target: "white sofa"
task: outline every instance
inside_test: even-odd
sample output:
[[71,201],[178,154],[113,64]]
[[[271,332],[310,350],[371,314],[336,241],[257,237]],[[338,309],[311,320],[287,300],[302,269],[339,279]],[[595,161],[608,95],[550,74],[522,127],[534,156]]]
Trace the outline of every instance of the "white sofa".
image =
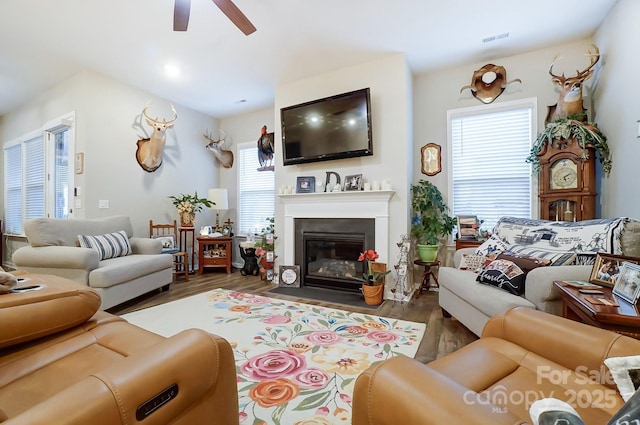
[[[130,219],[126,216],[114,216],[106,218],[69,220],[42,218],[27,220],[25,224],[25,232],[30,245],[17,249],[12,258],[13,262],[19,270],[24,270],[32,273],[47,274],[68,278],[87,285],[99,293],[102,301],[100,309],[107,309],[158,288],[167,287],[172,281],[173,257],[169,254],[161,254],[162,246],[159,240],[133,237],[133,231]],[[90,248],[79,247],[78,235],[100,236],[124,230],[130,244],[132,253],[114,258],[102,259],[98,251]]]
[[454,267],[440,267],[439,272],[439,304],[445,317],[454,317],[475,334],[480,335],[484,326],[491,316],[503,313],[513,306],[525,306],[558,315],[562,314],[562,304],[559,293],[552,283],[556,280],[579,280],[588,281],[592,270],[592,264],[597,252],[603,252],[636,257],[640,257],[640,221],[626,218],[601,219],[570,223],[503,217],[494,228],[493,236],[498,238],[504,245],[516,251],[538,251],[548,246],[549,250],[557,252],[575,252],[578,265],[566,265],[535,268],[526,275],[524,295],[518,296],[496,287],[477,282],[477,273],[471,270],[463,270],[459,268],[463,254],[475,254],[476,248],[463,248],[454,253]]

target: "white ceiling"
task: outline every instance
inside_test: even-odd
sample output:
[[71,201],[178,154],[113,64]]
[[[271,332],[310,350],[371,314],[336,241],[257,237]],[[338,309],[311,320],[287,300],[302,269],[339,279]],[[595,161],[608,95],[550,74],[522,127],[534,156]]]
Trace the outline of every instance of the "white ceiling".
[[[274,89],[280,84],[376,59],[393,52],[405,52],[413,73],[464,63],[474,63],[590,36],[617,0],[315,0],[233,0],[258,29],[246,37],[223,14],[211,0],[193,0],[188,32],[172,32],[173,0],[0,0],[0,115],[12,110],[50,87],[84,69],[93,69],[115,79],[212,116],[221,117],[265,107],[273,103]],[[168,62],[180,67],[181,75],[172,81],[163,73]],[[484,44],[481,39],[508,32],[510,37]]]

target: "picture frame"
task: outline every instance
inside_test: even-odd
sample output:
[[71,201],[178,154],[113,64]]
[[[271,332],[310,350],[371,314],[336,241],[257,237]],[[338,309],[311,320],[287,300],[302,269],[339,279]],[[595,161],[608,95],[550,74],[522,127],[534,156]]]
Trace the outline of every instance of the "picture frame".
[[613,287],[612,292],[617,296],[632,304],[635,304],[640,294],[640,265],[625,261],[622,265],[622,267],[615,281],[615,285]]
[[362,176],[362,174],[354,174],[356,175],[351,175],[345,176],[344,187],[344,191],[358,191],[362,190],[363,181]]
[[621,270],[623,262],[627,262],[635,264],[640,264],[640,258],[602,253],[598,253],[594,262],[594,263],[588,283],[592,283],[609,287],[613,287]]
[[458,239],[465,240],[476,240],[479,235],[479,222],[477,216],[473,215],[457,215],[457,221]]
[[229,224],[225,224],[222,228],[222,232],[221,232],[224,237],[230,237],[232,234],[232,226]]
[[279,268],[279,277],[278,281],[279,283],[279,287],[300,287],[300,265],[287,266],[281,265]]
[[296,193],[313,193],[315,190],[315,176],[298,176],[297,179],[296,189]]
[[421,172],[428,176],[434,176],[442,171],[441,158],[441,146],[437,144],[433,143],[429,143],[421,148]]
[[177,249],[176,240],[176,236],[173,234],[164,234],[162,235],[154,235],[153,234],[152,239],[160,240],[160,241],[162,245],[162,251],[165,252],[175,250]]

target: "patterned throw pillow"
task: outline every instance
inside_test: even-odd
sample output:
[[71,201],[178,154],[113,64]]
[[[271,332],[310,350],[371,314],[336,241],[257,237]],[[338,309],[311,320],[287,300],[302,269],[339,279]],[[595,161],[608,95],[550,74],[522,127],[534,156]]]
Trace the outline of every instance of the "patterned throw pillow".
[[461,270],[470,270],[476,272],[480,269],[487,259],[487,257],[483,255],[466,254],[462,254],[462,257],[458,268]]
[[123,256],[130,255],[133,253],[126,233],[123,229],[122,231],[98,236],[78,235],[78,240],[81,247],[93,249],[99,253],[101,260]]
[[530,246],[520,245],[511,245],[507,250],[515,253],[522,254],[538,258],[544,258],[550,260],[551,266],[574,265],[576,260],[577,254],[574,252],[567,252],[548,250],[538,248]]
[[509,245],[496,236],[492,235],[483,243],[477,248],[475,254],[480,255],[487,256],[491,254],[497,254],[502,252],[508,249]]
[[550,261],[546,259],[542,259],[514,253],[508,251],[498,254],[495,260],[487,262],[482,268],[476,280],[481,283],[497,287],[519,296],[523,295],[525,290],[525,282],[528,272],[538,267],[550,265]]

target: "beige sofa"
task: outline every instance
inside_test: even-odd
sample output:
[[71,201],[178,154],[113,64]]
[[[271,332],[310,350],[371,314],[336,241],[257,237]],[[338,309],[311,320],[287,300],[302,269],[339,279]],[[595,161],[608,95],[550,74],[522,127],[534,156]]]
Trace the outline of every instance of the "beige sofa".
[[[496,287],[477,282],[477,274],[473,271],[459,269],[463,254],[475,254],[475,248],[463,248],[454,253],[454,267],[440,267],[439,272],[439,304],[445,317],[454,317],[478,336],[490,317],[503,313],[511,307],[520,306],[532,308],[561,316],[562,305],[560,294],[552,283],[556,280],[579,280],[588,281],[592,270],[592,265],[566,265],[535,268],[526,275],[524,296],[518,296]],[[506,246],[524,253],[548,249],[553,252],[572,252],[576,254],[578,263],[592,263],[598,251],[630,256],[640,256],[640,221],[624,218],[604,219],[570,223],[503,217],[494,228],[493,236],[497,238]]]
[[[126,216],[114,216],[105,218],[69,220],[41,218],[25,221],[25,232],[30,245],[17,249],[12,258],[17,268],[33,273],[48,274],[67,278],[87,285],[97,291],[102,300],[101,309],[106,309],[156,289],[167,286],[172,282],[172,254],[161,254],[161,242],[153,239],[132,237],[133,231],[130,219]],[[95,249],[79,247],[78,235],[99,236],[119,231],[125,231],[132,250],[131,254],[114,258],[102,259]]]

